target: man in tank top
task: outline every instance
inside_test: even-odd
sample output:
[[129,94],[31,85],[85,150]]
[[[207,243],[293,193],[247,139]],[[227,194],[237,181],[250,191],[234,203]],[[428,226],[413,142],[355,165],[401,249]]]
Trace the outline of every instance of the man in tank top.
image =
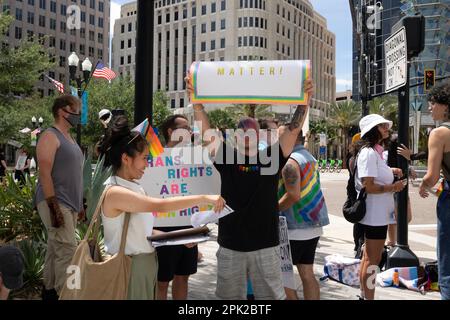
[[64,95],[55,99],[52,110],[55,121],[52,127],[48,128],[41,136],[37,145],[37,160],[40,170],[35,199],[39,214],[47,230],[48,238],[44,270],[44,288],[42,294],[42,299],[56,299],[64,284],[67,276],[66,270],[70,263],[77,245],[75,235],[78,214],[83,211],[83,153],[68,131],[72,128],[76,127],[80,120],[80,102],[77,98],[70,95]]

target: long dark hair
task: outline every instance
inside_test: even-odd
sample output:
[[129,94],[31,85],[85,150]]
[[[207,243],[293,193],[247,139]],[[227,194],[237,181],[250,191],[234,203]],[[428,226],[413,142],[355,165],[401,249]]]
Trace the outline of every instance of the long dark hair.
[[108,160],[112,167],[114,173],[118,171],[122,164],[122,154],[126,154],[131,157],[135,157],[137,153],[141,153],[148,147],[148,143],[142,134],[136,131],[130,131],[128,124],[128,120],[126,116],[120,115],[113,119],[109,126],[104,145],[107,155]]
[[380,144],[383,137],[382,136],[378,129],[378,125],[377,125],[364,135],[360,140],[355,143],[352,154],[356,156],[362,148],[374,148],[375,144]]

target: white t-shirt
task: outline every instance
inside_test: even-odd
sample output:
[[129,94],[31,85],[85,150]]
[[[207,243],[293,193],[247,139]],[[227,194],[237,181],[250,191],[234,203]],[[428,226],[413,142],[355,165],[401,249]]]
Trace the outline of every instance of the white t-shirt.
[[294,229],[289,229],[288,232],[288,236],[289,240],[300,241],[310,240],[319,237],[323,234],[323,228],[321,227],[313,227],[315,228]]
[[[362,183],[361,178],[370,177],[375,178],[373,183],[380,185],[388,185],[393,183],[394,177],[392,170],[375,150],[371,148],[362,148],[358,156],[357,163],[358,168],[355,180],[356,190],[359,192],[362,188]],[[362,224],[372,226],[384,226],[389,224],[390,219],[390,215],[394,210],[394,200],[393,193],[389,192],[379,194],[367,194],[366,203],[366,213],[364,217],[360,222]]]
[[[125,255],[136,255],[144,253],[151,253],[155,250],[147,239],[147,237],[152,235],[154,221],[154,217],[152,213],[132,213],[130,218],[126,242],[125,249]],[[104,235],[105,248],[107,253],[113,255],[119,251],[124,221],[125,217],[125,213],[122,213],[118,216],[113,218],[104,216],[102,207],[101,213]],[[119,185],[141,194],[146,194],[143,188],[138,183],[125,180],[117,176],[113,176],[104,183],[107,185]]]

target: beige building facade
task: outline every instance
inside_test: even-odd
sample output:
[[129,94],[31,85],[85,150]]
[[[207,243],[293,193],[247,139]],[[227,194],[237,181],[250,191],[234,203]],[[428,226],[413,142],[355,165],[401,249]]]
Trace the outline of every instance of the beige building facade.
[[[81,62],[88,56],[94,67],[99,59],[107,66],[109,58],[110,0],[5,0],[2,6],[2,12],[9,12],[15,19],[10,27],[7,46],[16,47],[21,40],[37,37],[48,51],[50,56],[56,63],[56,67],[48,72],[47,75],[61,82],[66,86],[69,84],[69,71],[67,59],[71,52],[76,52],[80,60],[79,70],[81,75]],[[46,77],[41,77],[36,84],[36,89],[44,96],[57,92],[55,87]],[[67,9],[74,4],[78,9],[79,25],[68,21],[69,15],[72,11]]]

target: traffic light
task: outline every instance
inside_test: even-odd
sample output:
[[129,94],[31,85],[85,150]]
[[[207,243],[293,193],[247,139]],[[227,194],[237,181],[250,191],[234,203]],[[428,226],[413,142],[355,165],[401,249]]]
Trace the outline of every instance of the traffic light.
[[426,69],[424,75],[424,87],[425,91],[427,91],[431,90],[435,83],[435,70],[433,69]]

